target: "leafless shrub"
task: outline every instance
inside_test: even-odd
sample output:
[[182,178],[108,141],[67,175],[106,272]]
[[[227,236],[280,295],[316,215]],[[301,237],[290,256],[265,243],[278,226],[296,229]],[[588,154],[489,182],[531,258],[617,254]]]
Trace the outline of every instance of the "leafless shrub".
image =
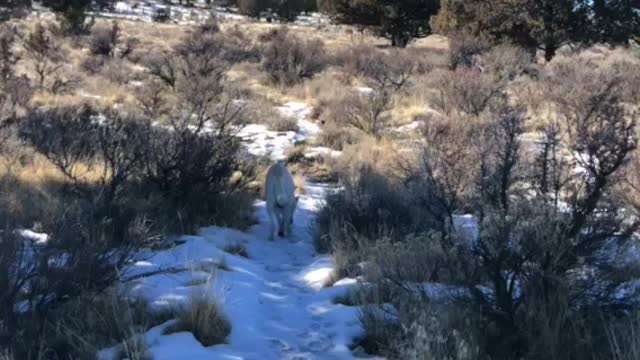
[[[239,148],[238,140],[228,135],[209,133],[195,133],[176,124],[172,131],[159,128],[150,128],[143,168],[150,188],[158,189],[168,203],[168,210],[173,213],[173,227],[178,231],[187,232],[199,224],[218,222],[227,225],[233,224],[243,227],[243,223],[251,218],[244,206],[249,203],[248,199],[236,198],[238,208],[231,209],[221,200],[229,178],[236,167],[236,155]],[[228,198],[235,198],[235,194],[229,194]],[[207,201],[202,194],[207,194]]]
[[501,44],[492,48],[485,53],[476,56],[473,60],[474,66],[478,67],[482,72],[492,74],[499,80],[504,81],[510,81],[521,75],[528,74],[536,75],[535,67],[533,63],[534,59],[533,55],[522,48],[505,44]]
[[14,68],[19,59],[15,52],[14,47],[16,38],[16,34],[15,30],[4,24],[0,24],[0,127],[0,148],[4,141],[3,131],[6,127],[15,123],[24,110],[28,107],[33,91],[29,79],[25,76],[17,77]]
[[24,43],[24,47],[33,65],[34,71],[38,77],[37,82],[38,86],[41,91],[45,89],[45,81],[51,76],[55,75],[61,68],[65,55],[58,43],[51,33],[42,24],[38,23],[33,31],[27,37]]
[[262,33],[258,34],[258,41],[262,43],[267,43],[272,42],[277,39],[284,37],[288,32],[287,28],[285,27],[278,27]]
[[449,55],[449,63],[450,69],[454,70],[461,66],[470,66],[473,64],[473,60],[475,56],[488,50],[489,46],[486,42],[463,31],[459,31],[450,36]]
[[292,131],[298,131],[298,120],[293,116],[288,116],[277,109],[273,103],[265,99],[257,99],[251,100],[251,104],[249,105],[250,117],[254,119],[257,123],[265,124],[269,130],[281,132]]
[[[80,109],[61,108],[39,113],[34,113],[32,117],[21,124],[21,135],[29,140],[36,148],[42,154],[46,157],[70,179],[77,180],[80,176],[77,170],[81,163],[87,163],[95,154],[95,136],[98,125],[91,118],[94,114],[90,108],[84,107]],[[41,131],[41,126],[46,126],[50,132]]]
[[505,97],[503,85],[496,81],[490,74],[482,73],[479,70],[467,68],[462,68],[453,72],[441,73],[439,77],[435,79],[435,85],[438,90],[437,94],[433,96],[432,101],[434,107],[448,114],[457,113],[462,113],[477,116],[487,109],[504,100]]
[[270,117],[268,123],[269,129],[280,132],[294,131],[298,131],[298,121],[295,117],[291,116],[287,116],[282,114],[278,114],[278,116]]
[[122,60],[118,59],[109,59],[102,67],[100,73],[106,78],[113,82],[121,85],[126,83],[131,80],[131,74],[128,70],[127,66]]
[[393,313],[383,306],[373,305],[365,306],[361,313],[360,319],[365,329],[365,336],[361,341],[361,346],[371,353],[381,354],[393,358],[411,359],[415,360],[423,358],[424,354],[428,354],[431,358],[439,360],[458,359],[462,360],[483,359],[481,339],[474,329],[476,315],[466,310],[434,303],[422,297],[417,292],[413,296],[394,304],[398,311]]
[[320,250],[325,251],[342,248],[354,251],[359,248],[361,241],[371,241],[392,233],[396,237],[411,232],[415,225],[410,207],[406,203],[405,195],[381,176],[376,174],[371,168],[362,168],[360,173],[354,174],[353,178],[343,178],[342,182],[345,187],[344,191],[329,196],[326,201],[326,206],[317,217],[318,235],[316,239],[316,245]]
[[227,61],[232,64],[243,62],[259,63],[261,59],[261,55],[260,52],[236,25],[234,28],[230,29],[219,35],[222,46],[226,49],[223,58]]
[[415,74],[418,75],[425,75],[437,68],[443,68],[447,66],[447,59],[448,53],[446,49],[426,48],[413,47],[405,49],[405,56],[412,60],[414,64]]
[[364,74],[366,70],[369,66],[369,62],[380,57],[379,52],[375,47],[361,45],[359,46],[353,46],[342,52],[337,55],[335,61],[337,65],[341,66],[344,72],[349,76],[353,78]]
[[80,66],[86,72],[92,75],[99,74],[106,63],[108,59],[102,56],[89,56],[83,60]]
[[375,89],[389,91],[397,91],[406,85],[413,74],[417,71],[418,65],[417,61],[404,51],[395,50],[388,53],[383,52],[371,47],[356,47],[351,49],[345,54],[341,56],[340,62],[346,74],[352,77],[363,77],[369,86]]
[[114,21],[110,27],[94,27],[91,36],[89,50],[93,55],[111,57],[115,56],[116,47],[120,39],[120,29],[118,23]]
[[[135,258],[136,250],[148,243],[151,236],[149,224],[132,210],[130,204],[119,203],[121,212],[94,204],[91,200],[72,198],[60,202],[59,207],[51,212],[54,217],[50,219],[40,219],[43,229],[49,236],[48,243],[41,245],[36,245],[9,229],[2,233],[3,246],[1,258],[5,270],[3,274],[5,294],[2,298],[2,321],[5,327],[1,336],[9,341],[20,354],[28,354],[30,347],[20,348],[24,341],[43,339],[42,331],[47,331],[47,322],[59,304],[82,295],[99,292],[114,282],[120,275],[118,271]],[[16,310],[16,304],[24,304],[22,310]],[[24,332],[30,336],[21,339],[19,335]]]
[[[209,96],[216,92],[215,98],[220,95],[218,83],[223,80],[225,72],[231,64],[240,61],[252,61],[256,59],[257,54],[248,41],[240,31],[236,30],[228,33],[195,31],[186,36],[184,40],[174,48],[172,52],[154,53],[147,56],[144,62],[149,70],[150,74],[160,80],[173,90],[182,96],[200,98],[203,92]],[[212,88],[204,91],[203,87]],[[178,85],[181,89],[175,89]]]
[[412,285],[402,285],[404,281],[408,284],[420,284],[430,281],[442,280],[438,273],[441,271],[442,261],[445,257],[444,251],[439,242],[427,236],[408,235],[402,242],[394,243],[386,239],[380,239],[368,251],[368,258],[370,262],[365,269],[365,276],[367,280],[376,283],[391,282],[400,287],[406,286],[405,290],[410,289]]
[[[576,154],[576,163],[585,168],[586,173],[564,185],[571,210],[568,214],[557,211],[555,203],[541,196],[531,200],[519,195],[514,185],[519,177],[518,164],[520,160],[517,121],[508,113],[501,112],[500,119],[487,134],[496,139],[484,142],[503,145],[485,147],[490,160],[483,171],[485,180],[481,184],[482,201],[485,205],[481,216],[479,245],[473,249],[481,249],[482,258],[477,258],[470,268],[462,272],[467,280],[476,284],[480,279],[471,275],[479,267],[500,263],[502,268],[512,272],[527,269],[527,277],[518,279],[522,292],[517,294],[507,290],[513,281],[498,276],[484,275],[491,280],[494,300],[488,301],[483,321],[497,325],[496,331],[485,335],[492,346],[486,350],[492,356],[501,356],[515,353],[527,353],[550,358],[578,358],[585,353],[598,353],[604,349],[594,341],[594,346],[587,350],[567,346],[572,336],[581,337],[596,330],[596,323],[587,309],[594,306],[610,314],[616,312],[611,308],[626,303],[613,294],[637,269],[611,263],[619,250],[610,247],[610,230],[622,235],[628,228],[617,215],[616,205],[607,200],[606,189],[613,173],[619,170],[635,144],[632,130],[634,115],[623,111],[615,78],[608,78],[606,74],[589,72],[589,81],[585,76],[582,89],[571,93],[565,90],[561,96],[552,100],[559,105],[558,112],[570,147]],[[570,274],[586,266],[579,258],[585,260],[594,271],[586,278],[576,278]],[[514,304],[516,309],[509,310],[518,320],[500,324],[501,312]],[[497,258],[503,255],[518,261],[505,263]],[[481,300],[478,304],[487,300],[487,295],[474,294]],[[578,74],[585,70],[574,69],[564,74]],[[572,83],[566,78],[557,78],[560,83]],[[576,296],[581,299],[578,304],[572,301]],[[467,260],[475,257],[470,254]]]
[[[0,130],[7,126],[14,124],[28,107],[33,93],[33,89],[28,78],[23,76],[21,77],[11,77],[0,84]],[[2,138],[0,138],[1,143]]]
[[426,213],[425,220],[430,219],[430,227],[437,231],[444,237],[451,232],[454,212],[466,207],[470,195],[468,190],[473,189],[476,174],[473,169],[473,164],[477,161],[481,161],[473,151],[469,151],[479,130],[472,118],[466,117],[443,118],[435,116],[426,117],[421,127],[424,143],[416,160],[408,164],[404,164],[404,181],[408,188],[414,195],[414,200],[419,206],[420,211]]
[[17,35],[17,30],[9,25],[2,23],[4,24],[0,24],[0,76],[4,81],[14,76],[14,67],[20,58],[15,52],[14,46]]
[[167,86],[174,87],[178,76],[176,68],[176,64],[170,53],[152,53],[145,58],[145,64],[149,70],[150,74],[155,77],[164,82]]
[[111,26],[94,27],[91,34],[89,48],[92,55],[113,58],[118,57],[124,59],[129,58],[135,50],[138,43],[138,40],[134,38],[123,39],[118,21],[113,21]]
[[623,84],[622,85],[624,89],[623,92],[623,96],[625,97],[625,101],[633,103],[633,102],[637,103],[640,102],[640,74],[634,70],[637,65],[635,63],[626,61],[622,61],[613,64],[612,66],[615,72],[620,74],[624,74]]
[[290,147],[285,150],[286,161],[288,165],[294,164],[303,163],[307,161],[306,154],[307,147],[305,143],[301,144],[294,144],[294,146]]
[[220,30],[220,28],[217,17],[216,18],[215,14],[211,14],[211,15],[205,22],[201,24],[197,27],[197,31],[201,33],[218,33]]
[[168,98],[166,86],[160,80],[152,79],[152,80],[145,82],[135,96],[138,103],[143,112],[144,115],[151,119],[158,119],[162,120],[164,115],[168,114],[169,110],[172,108]]
[[351,126],[367,134],[380,139],[390,126],[391,118],[388,112],[391,108],[391,95],[385,90],[381,91],[374,91],[355,94],[339,101],[336,105],[338,109],[336,116],[339,116],[337,123]]
[[78,298],[61,304],[47,314],[47,318],[40,333],[33,332],[37,329],[27,329],[33,337],[16,339],[13,345],[15,353],[24,356],[33,356],[33,347],[38,348],[49,357],[94,357],[97,352],[107,347],[118,346],[122,354],[137,356],[131,359],[150,359],[145,345],[140,338],[150,328],[171,319],[174,315],[169,311],[159,311],[152,309],[142,300],[125,299],[113,289],[107,289],[96,296],[92,294],[85,294]]
[[324,130],[319,134],[319,138],[318,140],[321,145],[328,147],[332,149],[342,151],[346,145],[355,144],[358,138],[352,133],[351,129],[347,126],[341,126],[332,121],[330,122],[326,122],[322,129]]
[[51,337],[53,349],[61,356],[93,357],[99,351],[107,347],[118,345],[120,352],[132,359],[149,359],[150,355],[142,338],[145,332],[151,328],[172,319],[175,315],[172,310],[156,310],[152,308],[141,299],[126,299],[114,289],[108,289],[96,296],[86,295],[65,304],[52,313],[46,326],[47,330],[46,336]]
[[50,90],[52,94],[59,95],[69,94],[70,93],[77,88],[81,81],[81,78],[76,76],[70,76],[65,78],[63,77],[55,76],[51,85]]
[[326,65],[326,60],[324,54],[324,46],[321,40],[305,41],[296,36],[281,30],[266,44],[263,53],[263,58],[262,67],[269,75],[272,81],[278,84],[287,85],[292,85],[305,79],[310,78],[324,69]]

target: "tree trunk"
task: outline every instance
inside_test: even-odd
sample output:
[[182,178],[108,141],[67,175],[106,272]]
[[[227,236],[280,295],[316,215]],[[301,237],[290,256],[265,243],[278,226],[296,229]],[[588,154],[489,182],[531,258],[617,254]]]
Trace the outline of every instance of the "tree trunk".
[[552,60],[552,59],[556,54],[556,50],[557,50],[556,46],[552,45],[546,45],[544,49],[545,55],[545,60],[548,62]]
[[403,32],[399,32],[391,35],[391,43],[392,47],[397,47],[404,48],[408,45],[409,41],[409,37],[402,33]]

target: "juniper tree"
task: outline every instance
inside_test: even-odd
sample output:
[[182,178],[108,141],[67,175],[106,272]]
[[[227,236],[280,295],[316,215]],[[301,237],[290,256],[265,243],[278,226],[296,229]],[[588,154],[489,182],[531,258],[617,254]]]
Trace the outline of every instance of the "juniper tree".
[[429,20],[432,15],[436,14],[439,8],[439,1],[433,0],[361,0],[357,1],[345,0],[323,0],[322,9],[331,16],[333,20],[340,23],[372,28],[378,35],[391,40],[391,45],[397,47],[406,47],[412,39],[424,37],[432,33],[429,24]]

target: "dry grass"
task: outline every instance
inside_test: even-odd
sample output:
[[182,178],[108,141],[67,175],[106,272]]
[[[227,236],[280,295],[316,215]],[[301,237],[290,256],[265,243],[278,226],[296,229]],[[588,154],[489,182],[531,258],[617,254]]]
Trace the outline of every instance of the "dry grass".
[[[169,49],[173,46],[178,44],[186,33],[191,29],[191,27],[173,24],[137,22],[133,21],[119,21],[122,32],[125,37],[134,37],[140,41],[138,48],[141,53],[152,49],[156,50]],[[108,24],[108,20],[98,20],[97,24]]]
[[[18,180],[25,183],[34,185],[50,183],[62,182],[65,178],[64,174],[43,156],[36,153],[29,153],[27,162],[21,162],[15,163],[10,166],[4,166],[0,167],[0,177],[10,175],[14,177]],[[98,181],[103,178],[104,172],[104,168],[98,165],[79,164],[76,169],[76,173],[79,179],[89,183]],[[12,161],[4,157],[0,156],[0,163],[7,161]]]
[[329,159],[330,165],[333,171],[344,176],[350,176],[354,170],[359,169],[366,165],[370,167],[376,172],[390,179],[398,178],[402,170],[401,165],[411,160],[412,153],[403,150],[402,146],[393,140],[383,139],[378,141],[368,136],[364,136],[355,144],[345,146],[341,157]]
[[123,341],[120,345],[120,347],[117,355],[117,359],[122,360],[153,360],[153,356],[149,353],[147,344],[143,334],[133,334],[131,337]]
[[291,87],[285,93],[290,97],[297,100],[320,108],[324,106],[332,100],[347,96],[352,90],[344,82],[343,76],[339,68],[331,67],[314,77],[314,78]]
[[209,346],[224,343],[231,330],[231,326],[221,311],[218,300],[208,293],[202,292],[197,292],[192,295],[189,302],[178,309],[177,319],[175,324],[165,329],[165,334],[169,334],[186,331],[191,332],[198,341],[204,346]]
[[409,94],[403,93],[394,95],[392,99],[392,108],[390,112],[391,122],[396,127],[408,124],[412,122],[421,115],[423,115],[429,106],[429,103],[423,92],[416,91]]
[[226,245],[223,249],[225,252],[243,257],[248,258],[249,258],[249,255],[245,245],[239,242],[234,242]]

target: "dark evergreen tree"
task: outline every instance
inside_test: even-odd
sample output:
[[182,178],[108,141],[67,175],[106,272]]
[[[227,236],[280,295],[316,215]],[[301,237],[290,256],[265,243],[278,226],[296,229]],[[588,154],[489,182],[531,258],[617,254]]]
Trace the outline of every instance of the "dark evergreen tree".
[[305,8],[307,5],[305,0],[271,0],[269,6],[278,16],[281,21],[294,21],[301,12],[305,11]]
[[330,15],[334,21],[345,24],[371,28],[379,35],[391,40],[392,46],[405,47],[412,39],[426,36],[431,33],[429,22],[430,17],[436,14],[439,8],[439,1],[435,0],[323,0],[322,9]]
[[498,42],[506,40],[529,49],[539,49],[543,51],[547,60],[552,59],[561,46],[571,43],[581,43],[590,41],[589,0],[467,0],[462,2],[462,6],[456,8],[457,13],[455,19],[457,28],[464,28],[475,35],[480,36],[494,42]]
[[609,43],[626,45],[632,39],[638,39],[640,36],[640,1],[634,0],[592,0],[593,12],[593,32],[594,40]]
[[58,16],[61,28],[64,33],[71,34],[76,34],[85,33],[90,29],[90,24],[87,24],[86,17],[86,12],[92,4],[92,0],[44,0],[43,5],[51,8]]
[[237,0],[237,5],[240,13],[247,16],[255,18],[259,18],[261,12],[266,10],[269,6],[269,0]]

